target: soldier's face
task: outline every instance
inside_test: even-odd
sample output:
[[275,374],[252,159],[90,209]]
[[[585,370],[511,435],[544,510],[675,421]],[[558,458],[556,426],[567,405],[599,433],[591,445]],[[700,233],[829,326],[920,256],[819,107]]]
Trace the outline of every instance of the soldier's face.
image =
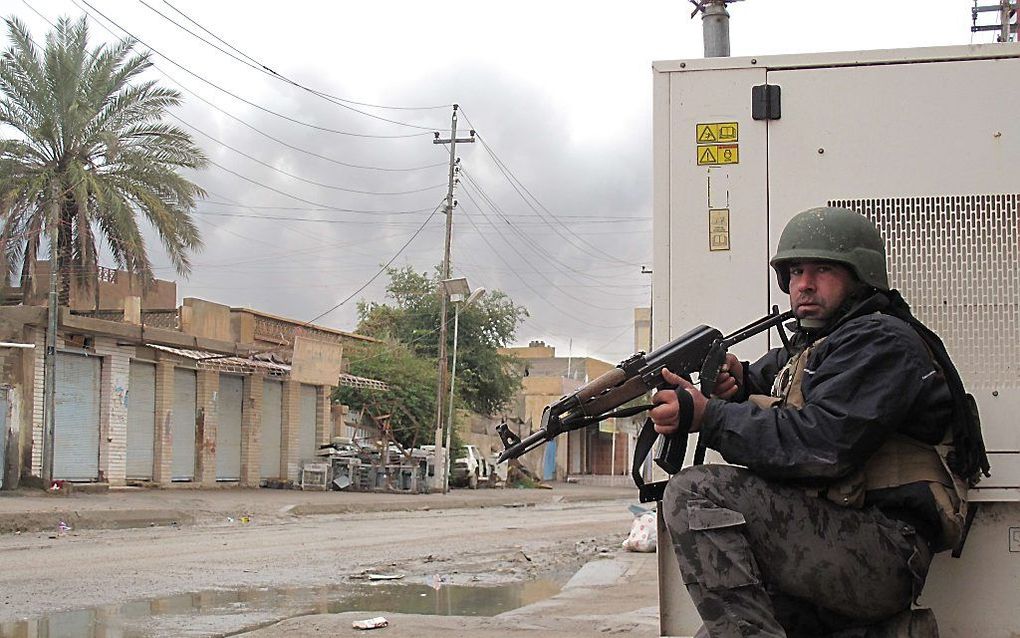
[[812,319],[822,321],[830,319],[851,293],[856,285],[856,278],[848,268],[836,263],[820,261],[791,262],[789,266],[790,281],[789,285],[791,308],[798,319]]

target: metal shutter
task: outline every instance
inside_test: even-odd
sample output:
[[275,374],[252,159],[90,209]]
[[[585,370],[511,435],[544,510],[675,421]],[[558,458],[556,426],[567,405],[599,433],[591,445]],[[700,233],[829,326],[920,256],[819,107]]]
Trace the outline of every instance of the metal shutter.
[[264,380],[263,403],[260,440],[261,444],[261,455],[260,478],[278,478],[282,476],[280,469],[281,451],[282,407],[282,383],[277,381]]
[[221,374],[219,380],[219,394],[217,402],[217,410],[218,420],[216,442],[216,480],[239,480],[241,472],[241,445],[243,382],[242,377]]
[[3,487],[6,470],[6,455],[8,431],[7,423],[8,403],[8,389],[4,388],[0,388],[0,488]]
[[176,368],[174,375],[174,401],[172,411],[171,433],[172,445],[171,474],[173,480],[192,481],[195,476],[196,424],[197,402],[196,392],[197,388],[196,374],[194,370]]
[[98,479],[99,467],[100,413],[100,374],[101,358],[90,356],[60,352],[56,359],[55,392],[53,470],[54,478],[75,481],[89,481]]
[[127,442],[126,475],[128,479],[152,479],[153,470],[154,427],[155,423],[155,365],[147,363],[131,361],[129,372]]
[[314,460],[317,447],[315,436],[316,430],[316,386],[300,385],[300,418],[298,442],[299,461]]

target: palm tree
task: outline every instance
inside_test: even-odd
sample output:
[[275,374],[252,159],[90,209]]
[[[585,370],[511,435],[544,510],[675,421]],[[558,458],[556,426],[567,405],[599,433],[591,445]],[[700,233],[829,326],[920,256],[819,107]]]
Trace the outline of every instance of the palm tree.
[[0,270],[7,283],[20,268],[22,290],[26,299],[37,291],[35,272],[42,237],[56,238],[56,255],[51,255],[59,270],[61,303],[67,304],[72,274],[85,290],[97,284],[99,241],[104,241],[117,266],[137,275],[147,284],[154,278],[137,218],[142,215],[154,228],[179,275],[190,273],[189,254],[202,246],[190,212],[205,191],[179,174],[178,169],[199,169],[208,161],[187,133],[162,121],[167,109],[180,104],[180,93],[140,78],[151,65],[148,53],[134,53],[132,39],[88,49],[88,30],[84,16],[76,22],[64,17],[47,36],[44,49],[35,45],[24,23],[13,17],[5,20],[11,45],[0,58],[0,221]]

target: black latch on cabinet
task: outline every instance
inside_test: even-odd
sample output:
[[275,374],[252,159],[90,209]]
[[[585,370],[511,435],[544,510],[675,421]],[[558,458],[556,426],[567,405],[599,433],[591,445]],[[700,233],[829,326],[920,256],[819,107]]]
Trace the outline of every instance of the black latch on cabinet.
[[777,120],[781,118],[781,87],[777,85],[764,84],[752,87],[752,118],[755,120]]

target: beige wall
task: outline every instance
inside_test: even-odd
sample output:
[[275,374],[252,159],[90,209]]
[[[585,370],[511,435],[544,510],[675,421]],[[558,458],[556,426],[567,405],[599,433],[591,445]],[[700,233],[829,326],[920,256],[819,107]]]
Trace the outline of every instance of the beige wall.
[[181,331],[191,335],[224,341],[234,341],[231,326],[231,312],[228,306],[194,298],[184,298],[181,310]]
[[[177,290],[175,282],[156,279],[150,288],[143,293],[143,287],[140,279],[123,271],[110,271],[113,281],[99,281],[99,309],[123,309],[125,297],[140,296],[143,309],[171,309],[177,307]],[[75,284],[72,279],[70,307],[77,310],[95,309],[95,291],[90,288],[86,289]],[[41,261],[36,264],[36,282],[49,282],[49,261]],[[46,301],[46,285],[37,285],[38,292],[33,298],[26,300],[26,305],[43,305]]]
[[585,358],[584,361],[585,369],[589,380],[595,379],[615,367],[615,364],[604,362],[600,360],[589,358]]
[[647,307],[634,308],[635,336],[634,350],[649,352],[651,349],[651,309]]
[[500,354],[514,356],[520,359],[550,358],[555,357],[555,348],[551,346],[540,345],[540,346],[515,347],[498,349]]

